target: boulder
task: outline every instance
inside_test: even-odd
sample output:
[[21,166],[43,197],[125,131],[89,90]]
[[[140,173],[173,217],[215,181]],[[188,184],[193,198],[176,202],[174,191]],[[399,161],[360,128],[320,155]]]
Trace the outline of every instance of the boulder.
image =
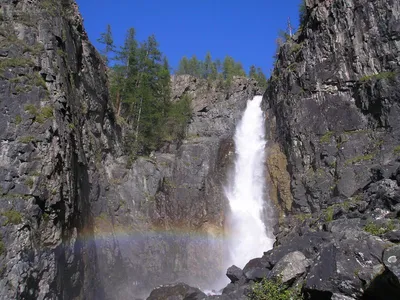
[[234,283],[244,277],[243,270],[234,265],[229,268],[228,269],[226,275],[231,281],[233,283]]
[[400,245],[396,245],[385,250],[383,256],[383,262],[386,268],[394,275],[397,280],[397,284],[399,284],[400,280]]
[[249,269],[245,274],[245,276],[249,282],[251,280],[255,281],[259,281],[266,277],[270,274],[270,270],[269,270],[265,268],[251,268],[253,269]]
[[169,286],[161,286],[153,290],[147,299],[148,300],[198,300],[203,299],[207,296],[202,291],[197,288],[195,288],[183,283],[178,284]]
[[275,266],[272,271],[271,277],[280,277],[283,283],[288,283],[293,281],[306,272],[307,269],[310,265],[310,261],[306,258],[302,252],[296,251],[288,254],[283,257]]

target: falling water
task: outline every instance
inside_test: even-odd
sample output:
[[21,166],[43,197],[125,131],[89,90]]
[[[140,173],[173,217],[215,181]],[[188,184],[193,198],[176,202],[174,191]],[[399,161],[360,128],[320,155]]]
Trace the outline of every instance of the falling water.
[[262,100],[262,96],[255,96],[254,99],[247,102],[247,107],[241,120],[237,126],[234,138],[236,153],[234,176],[226,189],[226,195],[229,201],[231,212],[229,228],[230,234],[229,248],[230,250],[230,261],[237,266],[243,268],[250,259],[261,256],[263,252],[272,248],[273,240],[267,236],[266,226],[270,225],[264,213],[266,201],[264,201],[265,193],[265,144],[266,146],[264,116],[260,106]]

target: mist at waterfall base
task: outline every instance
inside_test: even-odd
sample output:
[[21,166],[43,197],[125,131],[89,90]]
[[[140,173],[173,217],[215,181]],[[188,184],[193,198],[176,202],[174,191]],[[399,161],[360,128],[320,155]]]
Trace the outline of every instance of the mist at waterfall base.
[[[252,100],[248,100],[246,108],[236,128],[234,137],[235,151],[234,163],[228,173],[224,190],[230,209],[226,216],[223,239],[210,237],[200,240],[189,233],[177,236],[171,235],[169,240],[164,234],[158,236],[159,240],[164,240],[169,252],[165,252],[165,262],[171,265],[167,268],[171,274],[177,274],[176,279],[168,282],[156,281],[157,275],[149,277],[153,288],[161,284],[174,284],[182,282],[201,289],[208,295],[219,295],[221,291],[230,281],[226,275],[226,270],[233,265],[243,268],[247,262],[254,258],[262,256],[263,252],[271,249],[274,241],[271,231],[273,220],[269,209],[266,190],[265,162],[266,158],[265,122],[264,114],[261,108],[262,96],[255,96]],[[190,260],[189,270],[197,270],[193,274],[181,273],[180,262],[187,261],[188,255],[196,259]],[[207,275],[208,280],[204,281],[202,276]]]
[[265,136],[265,119],[261,106],[262,96],[255,96],[253,99],[248,101],[246,109],[241,120],[237,126],[234,138],[236,156],[234,170],[225,190],[226,197],[228,198],[231,212],[228,219],[227,229],[229,233],[228,243],[229,255],[227,268],[234,264],[242,269],[248,261],[256,257],[262,256],[263,252],[271,249],[273,245],[273,238],[267,230],[273,227],[268,221],[269,212],[268,201],[265,201],[266,194],[265,185],[265,161],[266,157],[265,150],[266,143]]

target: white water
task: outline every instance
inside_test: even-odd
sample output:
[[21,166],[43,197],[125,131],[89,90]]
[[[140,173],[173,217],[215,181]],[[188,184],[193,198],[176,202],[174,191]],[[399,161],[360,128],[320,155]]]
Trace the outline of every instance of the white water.
[[273,239],[267,236],[266,226],[270,225],[264,213],[266,211],[264,198],[265,196],[265,144],[266,146],[264,116],[260,106],[262,100],[262,96],[255,96],[254,99],[247,102],[247,107],[241,120],[237,126],[234,138],[236,153],[234,176],[227,187],[225,192],[230,204],[231,212],[229,224],[229,234],[230,264],[234,264],[242,269],[248,261],[253,258],[262,256],[263,252],[271,249],[273,245]]

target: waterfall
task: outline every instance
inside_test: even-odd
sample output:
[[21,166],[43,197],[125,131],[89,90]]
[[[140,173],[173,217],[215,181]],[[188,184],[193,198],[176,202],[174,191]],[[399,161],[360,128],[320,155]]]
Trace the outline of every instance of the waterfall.
[[265,147],[266,143],[265,136],[265,127],[264,116],[261,106],[262,96],[255,96],[252,100],[248,100],[246,109],[242,118],[237,126],[234,138],[236,153],[234,173],[225,191],[227,197],[229,201],[231,212],[229,223],[229,250],[231,264],[243,268],[250,259],[261,256],[263,252],[272,248],[273,244],[273,240],[267,236],[266,226],[273,226],[268,223],[268,217],[264,214],[267,203],[264,201],[265,197]]

